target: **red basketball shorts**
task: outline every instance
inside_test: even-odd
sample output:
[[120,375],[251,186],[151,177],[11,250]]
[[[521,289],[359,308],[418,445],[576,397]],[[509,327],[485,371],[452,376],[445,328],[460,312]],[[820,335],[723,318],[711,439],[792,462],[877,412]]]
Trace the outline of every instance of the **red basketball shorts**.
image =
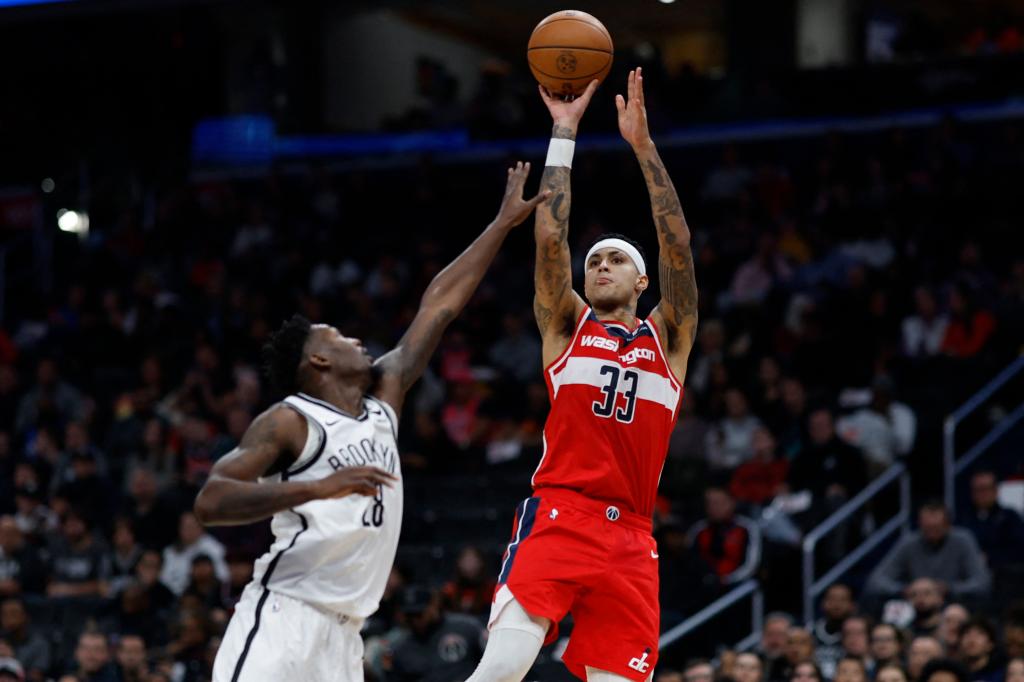
[[564,489],[544,488],[518,505],[510,543],[503,558],[490,619],[492,624],[508,602],[514,597],[529,614],[552,620],[545,644],[556,640],[559,622],[570,612],[575,626],[562,659],[571,672],[584,680],[586,665],[639,681],[649,679],[657,661],[659,633],[658,566],[656,543],[651,536],[651,520]]

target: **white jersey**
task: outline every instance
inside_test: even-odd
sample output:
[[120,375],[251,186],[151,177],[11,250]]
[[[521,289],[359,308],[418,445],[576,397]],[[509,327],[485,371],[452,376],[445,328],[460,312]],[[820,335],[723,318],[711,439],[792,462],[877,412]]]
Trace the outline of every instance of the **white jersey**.
[[346,467],[376,466],[400,478],[392,487],[383,486],[374,498],[354,494],[338,499],[313,501],[273,515],[272,528],[275,538],[270,550],[255,563],[253,583],[327,611],[361,619],[376,612],[395,558],[402,521],[403,493],[397,443],[397,419],[392,407],[375,398],[364,396],[362,415],[352,416],[323,401],[301,393],[287,397],[284,403],[307,417],[308,433],[305,449],[288,470],[265,480],[318,480]]

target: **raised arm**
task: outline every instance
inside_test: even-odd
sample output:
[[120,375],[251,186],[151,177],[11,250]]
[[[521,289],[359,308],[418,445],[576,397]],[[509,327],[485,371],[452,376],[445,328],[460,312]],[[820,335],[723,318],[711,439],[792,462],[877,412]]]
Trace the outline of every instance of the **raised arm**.
[[661,298],[651,317],[665,342],[669,361],[674,373],[682,380],[685,375],[687,361],[696,333],[698,309],[698,298],[689,230],[675,189],[649,133],[645,108],[641,68],[629,73],[627,85],[627,98],[617,94],[616,103],[620,133],[633,149],[641,166],[648,190],[659,242],[659,281]]
[[205,525],[235,525],[255,522],[269,517],[276,513],[314,500],[342,497],[352,494],[374,496],[379,484],[390,485],[395,477],[375,467],[355,467],[342,469],[322,479],[313,481],[288,481],[257,483],[258,477],[286,470],[302,452],[307,436],[306,418],[284,404],[277,404],[258,416],[245,433],[238,447],[217,461],[193,505],[197,518]]
[[539,86],[541,96],[553,119],[552,140],[540,186],[551,194],[551,200],[538,208],[535,223],[536,254],[534,312],[543,341],[543,361],[546,366],[562,353],[570,339],[576,319],[585,304],[572,287],[571,257],[568,242],[568,224],[571,201],[570,177],[572,152],[574,146],[579,122],[599,82],[593,81],[579,98],[569,102],[558,98]]
[[530,164],[521,162],[508,170],[508,178],[504,196],[497,216],[474,242],[432,280],[422,298],[420,307],[410,326],[394,349],[377,360],[375,366],[379,374],[378,384],[374,391],[375,395],[388,403],[400,414],[404,395],[422,374],[444,331],[469,301],[511,229],[522,223],[549,194],[543,191],[528,201],[523,198],[523,189],[530,170]]

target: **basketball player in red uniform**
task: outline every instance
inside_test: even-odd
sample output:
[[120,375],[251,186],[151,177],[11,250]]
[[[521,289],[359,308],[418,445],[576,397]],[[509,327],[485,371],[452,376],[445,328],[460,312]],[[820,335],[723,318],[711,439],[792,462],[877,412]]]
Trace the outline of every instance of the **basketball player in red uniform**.
[[555,122],[542,184],[552,197],[538,207],[536,217],[535,315],[542,337],[546,381],[552,408],[544,428],[544,453],[533,479],[534,495],[518,505],[511,541],[502,563],[490,619],[490,637],[484,657],[469,682],[522,681],[543,643],[555,640],[559,621],[571,611],[575,626],[562,660],[575,675],[590,682],[651,679],[658,656],[659,620],[657,546],[651,535],[651,520],[668,441],[678,413],[686,368],[697,325],[697,294],[689,232],[676,193],[648,131],[640,68],[628,74],[627,98],[616,96],[620,132],[638,157],[647,185],[660,248],[658,270],[661,299],[647,320],[637,319],[637,300],[650,284],[645,260],[637,245],[618,235],[600,238],[586,256],[585,300],[572,290],[568,231],[571,159],[578,123],[596,88],[596,81],[578,99],[566,102],[540,91]]

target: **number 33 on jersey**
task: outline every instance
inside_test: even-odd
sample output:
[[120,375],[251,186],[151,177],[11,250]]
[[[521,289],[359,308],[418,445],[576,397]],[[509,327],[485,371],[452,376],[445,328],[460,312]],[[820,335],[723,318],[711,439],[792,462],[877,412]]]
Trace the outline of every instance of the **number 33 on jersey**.
[[652,514],[669,438],[677,417],[683,388],[670,369],[654,324],[646,319],[634,331],[614,322],[601,322],[588,306],[582,313],[566,351],[546,369],[545,377],[552,407],[544,431],[544,455],[532,482],[537,489],[547,485],[568,487],[594,499],[619,503],[625,508],[644,515]]

